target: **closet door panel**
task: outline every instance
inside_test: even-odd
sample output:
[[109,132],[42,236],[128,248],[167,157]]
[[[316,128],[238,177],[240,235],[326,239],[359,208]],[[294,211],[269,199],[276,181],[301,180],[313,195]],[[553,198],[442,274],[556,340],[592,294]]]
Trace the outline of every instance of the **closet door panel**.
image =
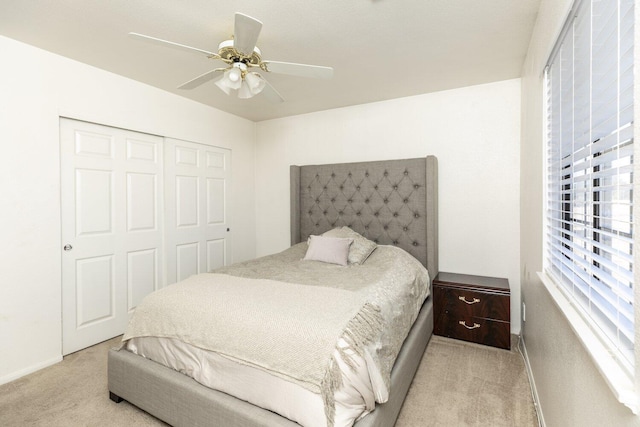
[[176,245],[176,275],[177,273],[176,281],[180,281],[200,272],[200,246],[198,241],[189,243]]
[[153,174],[131,173],[127,173],[127,232],[157,230],[158,211],[157,194],[157,175]]
[[207,241],[207,271],[210,271],[216,268],[226,265],[226,239],[215,239],[213,240]]
[[77,314],[75,328],[84,328],[89,327],[93,324],[102,323],[109,320],[113,320],[116,315],[115,304],[114,259],[113,255],[102,256],[77,260],[76,273],[76,290],[77,294],[76,305]]
[[132,313],[136,306],[141,302],[144,297],[158,288],[159,273],[158,256],[160,249],[158,248],[144,250],[132,251],[127,254],[128,258],[127,269],[128,276],[127,279],[128,303],[127,307],[129,313]]
[[75,185],[76,211],[76,228],[78,236],[84,236],[113,233],[113,172],[109,170],[81,169],[76,169]]
[[181,228],[196,227],[200,224],[198,216],[199,212],[199,180],[198,176],[175,176],[175,209],[176,215],[175,228]]
[[131,312],[146,294],[158,288],[163,280],[163,171],[162,152],[163,138],[75,120],[60,119],[62,239],[62,306],[63,354],[67,354],[124,333]]
[[166,216],[165,239],[167,246],[167,258],[176,261],[167,263],[167,284],[182,280],[193,274],[202,273],[227,264],[229,247],[228,200],[228,192],[231,174],[231,150],[172,139],[167,139],[165,146],[165,158]]
[[225,180],[221,178],[206,178],[207,189],[207,224],[212,225],[221,224],[225,224]]

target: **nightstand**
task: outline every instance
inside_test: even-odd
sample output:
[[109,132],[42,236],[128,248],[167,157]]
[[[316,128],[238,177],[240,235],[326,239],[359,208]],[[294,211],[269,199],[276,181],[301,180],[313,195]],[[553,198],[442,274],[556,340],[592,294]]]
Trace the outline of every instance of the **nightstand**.
[[506,349],[510,349],[511,345],[510,328],[510,290],[508,280],[503,278],[488,277],[440,272],[433,281],[434,323],[434,333],[438,335]]

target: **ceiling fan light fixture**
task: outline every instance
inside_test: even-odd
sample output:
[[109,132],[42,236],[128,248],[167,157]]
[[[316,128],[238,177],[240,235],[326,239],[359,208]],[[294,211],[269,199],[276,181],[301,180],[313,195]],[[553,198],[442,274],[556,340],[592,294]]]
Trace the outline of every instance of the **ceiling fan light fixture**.
[[259,93],[265,88],[266,82],[260,74],[256,72],[252,72],[245,75],[245,80],[252,94],[255,95]]
[[229,96],[232,90],[240,89],[243,81],[243,72],[242,67],[234,65],[225,71],[223,75],[224,76],[214,83]]
[[246,81],[243,81],[241,86],[239,90],[238,91],[238,98],[243,99],[247,99],[252,97],[255,95],[250,88],[248,83]]
[[245,63],[235,62],[230,68],[225,71],[223,75],[215,84],[228,95],[231,95],[232,90],[237,90],[238,92],[237,97],[243,99],[248,99],[260,93],[266,85],[266,82],[260,74],[255,72],[247,72],[247,67]]
[[242,71],[238,68],[234,67],[229,70],[225,73],[226,77],[229,81],[234,83],[239,82],[242,80]]
[[231,89],[228,85],[227,79],[226,79],[224,75],[222,78],[218,79],[215,83],[215,85],[228,95],[232,94],[231,93]]

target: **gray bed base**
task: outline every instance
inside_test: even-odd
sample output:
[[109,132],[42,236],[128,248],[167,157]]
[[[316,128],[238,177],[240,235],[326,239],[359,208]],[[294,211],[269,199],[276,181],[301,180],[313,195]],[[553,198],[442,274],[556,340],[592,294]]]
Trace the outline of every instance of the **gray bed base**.
[[[295,244],[307,238],[311,234],[319,234],[337,226],[347,225],[364,236],[381,244],[393,244],[407,250],[426,266],[433,281],[438,272],[438,187],[437,160],[433,155],[425,158],[327,165],[291,166],[291,243]],[[116,403],[125,400],[173,426],[268,427],[293,427],[299,425],[276,414],[221,392],[205,387],[189,377],[157,363],[123,350],[111,349],[108,355],[108,386],[111,399]],[[356,423],[354,427],[390,427],[394,425],[433,330],[433,312],[432,297],[428,297],[398,356],[391,375],[391,390],[388,402],[378,405],[374,411]]]

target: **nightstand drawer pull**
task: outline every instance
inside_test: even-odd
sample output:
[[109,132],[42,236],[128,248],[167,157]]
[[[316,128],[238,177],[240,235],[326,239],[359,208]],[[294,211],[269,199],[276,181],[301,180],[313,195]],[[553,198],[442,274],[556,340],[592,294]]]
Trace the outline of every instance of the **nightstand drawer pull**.
[[459,296],[458,299],[466,303],[467,304],[471,305],[472,304],[479,303],[480,301],[480,299],[478,298],[473,298],[473,300],[472,301],[468,301],[465,296]]
[[481,326],[480,324],[476,323],[473,324],[473,326],[468,326],[464,320],[462,320],[458,322],[458,323],[466,328],[471,330],[473,329],[480,328]]

